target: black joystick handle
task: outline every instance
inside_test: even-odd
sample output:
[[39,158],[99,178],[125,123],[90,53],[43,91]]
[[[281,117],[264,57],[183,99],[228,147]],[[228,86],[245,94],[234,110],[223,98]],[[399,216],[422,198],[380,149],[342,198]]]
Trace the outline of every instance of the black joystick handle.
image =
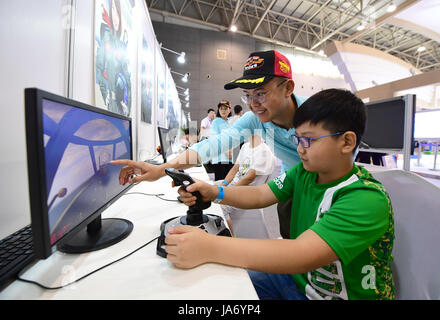
[[[197,191],[191,193],[196,197],[196,203],[188,208],[186,220],[184,224],[194,225],[198,225],[204,222],[203,211],[211,206],[211,202],[203,202],[201,194]],[[183,186],[186,191],[186,187],[196,182],[189,176],[189,175],[182,170],[179,170],[172,168],[165,169],[165,173],[170,176],[173,180],[175,186]]]

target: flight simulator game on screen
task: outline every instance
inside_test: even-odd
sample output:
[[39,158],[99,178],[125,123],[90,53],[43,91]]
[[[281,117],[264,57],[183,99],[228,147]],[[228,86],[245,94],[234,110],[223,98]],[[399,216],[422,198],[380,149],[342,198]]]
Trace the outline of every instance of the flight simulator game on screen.
[[[95,217],[99,218],[98,224],[101,229],[100,212],[128,187],[119,185],[120,166],[109,165],[110,161],[116,159],[132,159],[131,140],[131,120],[127,118],[69,100],[35,91],[33,95],[27,95],[27,121],[35,122],[28,134],[28,148],[32,220],[33,231],[37,238],[37,247],[42,247],[45,252],[44,256],[48,256],[48,246],[53,246],[77,227]],[[29,148],[35,150],[35,154],[29,153]],[[36,133],[34,137],[29,137],[32,131]],[[39,170],[38,178],[33,170]],[[38,192],[43,199],[38,199]],[[99,242],[99,239],[91,240]]]

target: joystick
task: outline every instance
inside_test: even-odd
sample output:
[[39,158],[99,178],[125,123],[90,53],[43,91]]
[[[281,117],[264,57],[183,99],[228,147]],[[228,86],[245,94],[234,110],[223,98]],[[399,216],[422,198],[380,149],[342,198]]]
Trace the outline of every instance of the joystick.
[[[157,254],[162,257],[166,258],[167,254],[163,247],[165,244],[165,237],[168,236],[168,229],[181,225],[185,225],[196,226],[211,234],[227,236],[232,236],[229,230],[225,225],[222,217],[211,214],[203,214],[203,211],[211,206],[211,202],[203,202],[201,194],[197,191],[192,193],[196,198],[196,203],[188,208],[187,213],[185,216],[174,217],[163,222],[160,227],[161,234],[158,240],[157,247]],[[189,185],[194,184],[194,180],[186,173],[184,171],[171,168],[165,169],[165,173],[173,179],[175,186],[182,186],[186,189]]]

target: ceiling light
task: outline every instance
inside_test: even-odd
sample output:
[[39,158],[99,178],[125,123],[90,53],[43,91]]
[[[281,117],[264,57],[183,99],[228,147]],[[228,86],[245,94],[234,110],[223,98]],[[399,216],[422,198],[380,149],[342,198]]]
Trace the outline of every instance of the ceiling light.
[[390,13],[395,11],[397,7],[394,3],[391,3],[387,8],[387,12]]
[[177,61],[182,64],[185,63],[185,52],[181,52],[181,53],[175,51],[167,48],[165,46],[164,48],[161,42],[159,45],[161,49],[162,49],[175,54],[178,55]]
[[231,24],[230,31],[235,32],[237,31],[237,28],[235,24],[233,24],[232,26]]
[[361,31],[365,29],[365,25],[366,24],[362,23],[356,28],[358,31]]
[[185,52],[181,52],[181,53],[177,59],[178,62],[182,64],[185,63]]
[[417,49],[417,53],[418,51],[419,53],[425,51],[426,49],[426,47],[422,46],[421,46]]
[[172,70],[170,70],[171,72],[172,73],[182,76],[181,81],[186,82],[184,83],[188,82],[188,79],[190,75],[190,73],[188,72],[184,74],[179,73]]

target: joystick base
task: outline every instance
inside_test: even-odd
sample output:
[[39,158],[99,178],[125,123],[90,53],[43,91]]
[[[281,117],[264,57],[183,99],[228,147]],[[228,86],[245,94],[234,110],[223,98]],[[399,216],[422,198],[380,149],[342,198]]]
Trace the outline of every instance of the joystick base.
[[[204,230],[208,233],[223,236],[232,236],[230,230],[226,226],[223,219],[219,216],[210,214],[202,214],[203,223],[194,226]],[[157,254],[162,257],[166,258],[167,254],[164,248],[165,244],[165,239],[168,235],[168,229],[181,225],[189,225],[186,220],[187,216],[174,217],[163,222],[160,227],[161,234],[158,239],[157,246]]]

